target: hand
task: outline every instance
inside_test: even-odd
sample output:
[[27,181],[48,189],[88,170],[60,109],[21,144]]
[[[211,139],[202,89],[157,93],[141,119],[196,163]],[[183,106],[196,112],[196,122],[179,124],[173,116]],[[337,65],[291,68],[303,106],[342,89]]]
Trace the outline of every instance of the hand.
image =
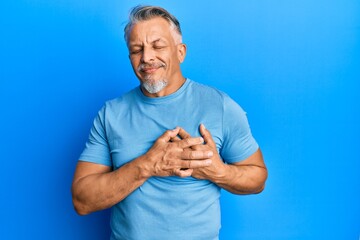
[[[200,132],[206,144],[200,144],[191,146],[192,149],[198,151],[212,151],[213,155],[211,158],[212,164],[204,167],[193,169],[191,176],[198,179],[206,179],[212,181],[224,172],[226,166],[221,159],[217,151],[216,145],[211,135],[210,130],[209,132],[202,123],[200,126]],[[180,129],[179,134],[180,138],[173,138],[172,140],[176,142],[180,139],[187,139],[191,138],[191,135],[187,133],[184,129]]]
[[166,131],[163,135],[159,137],[149,151],[145,155],[147,167],[146,167],[149,176],[174,176],[187,177],[191,175],[195,169],[206,167],[211,165],[212,160],[210,159],[213,155],[213,151],[209,149],[192,149],[193,146],[200,145],[204,142],[204,139],[200,137],[195,138],[189,137],[185,139],[179,139],[176,141],[171,141],[179,134],[180,128]]

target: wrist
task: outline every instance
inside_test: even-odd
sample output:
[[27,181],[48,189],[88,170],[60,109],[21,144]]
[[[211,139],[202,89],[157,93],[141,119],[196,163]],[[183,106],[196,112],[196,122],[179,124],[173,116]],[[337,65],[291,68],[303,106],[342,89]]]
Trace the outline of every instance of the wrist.
[[222,163],[215,169],[217,169],[215,174],[213,174],[213,176],[209,180],[218,185],[220,184],[220,185],[224,183],[225,182],[227,182],[227,178],[229,177],[229,170],[230,170],[228,165],[224,163]]
[[140,179],[147,179],[151,177],[152,177],[152,172],[149,163],[148,159],[146,155],[143,155],[137,158],[133,161],[138,171],[138,175]]

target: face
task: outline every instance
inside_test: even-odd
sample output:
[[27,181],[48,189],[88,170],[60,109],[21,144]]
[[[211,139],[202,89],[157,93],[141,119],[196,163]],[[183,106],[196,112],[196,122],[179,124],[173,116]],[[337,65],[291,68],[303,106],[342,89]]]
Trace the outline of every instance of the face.
[[129,56],[134,71],[141,83],[145,94],[148,95],[161,96],[169,94],[177,90],[183,82],[183,79],[180,68],[180,63],[184,61],[186,50],[186,46],[178,41],[178,34],[175,29],[171,28],[169,23],[164,19],[159,17],[137,23],[131,27],[128,40]]

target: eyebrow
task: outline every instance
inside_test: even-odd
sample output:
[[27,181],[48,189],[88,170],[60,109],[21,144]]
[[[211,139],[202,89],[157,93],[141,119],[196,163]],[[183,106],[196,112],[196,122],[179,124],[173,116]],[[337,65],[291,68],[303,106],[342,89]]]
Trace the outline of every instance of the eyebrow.
[[160,39],[157,39],[151,42],[152,44],[157,43],[163,41],[161,42],[165,42],[163,40],[159,38]]
[[[159,38],[154,40],[150,43],[153,44],[155,44],[161,42],[165,43],[167,42],[163,39]],[[142,44],[136,43],[132,44],[131,41],[129,45],[131,47],[141,47],[144,45]]]

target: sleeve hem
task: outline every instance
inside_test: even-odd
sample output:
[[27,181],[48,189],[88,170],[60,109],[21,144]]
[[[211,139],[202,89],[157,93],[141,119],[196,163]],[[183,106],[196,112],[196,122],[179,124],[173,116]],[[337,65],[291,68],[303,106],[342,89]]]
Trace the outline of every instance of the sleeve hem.
[[78,161],[89,162],[97,164],[99,164],[107,166],[112,167],[112,163],[106,160],[99,160],[99,158],[87,156],[82,155],[82,157],[81,155]]
[[255,145],[254,145],[245,153],[234,157],[228,158],[224,157],[224,161],[229,164],[232,164],[240,162],[245,160],[256,152],[259,148],[258,144]]

